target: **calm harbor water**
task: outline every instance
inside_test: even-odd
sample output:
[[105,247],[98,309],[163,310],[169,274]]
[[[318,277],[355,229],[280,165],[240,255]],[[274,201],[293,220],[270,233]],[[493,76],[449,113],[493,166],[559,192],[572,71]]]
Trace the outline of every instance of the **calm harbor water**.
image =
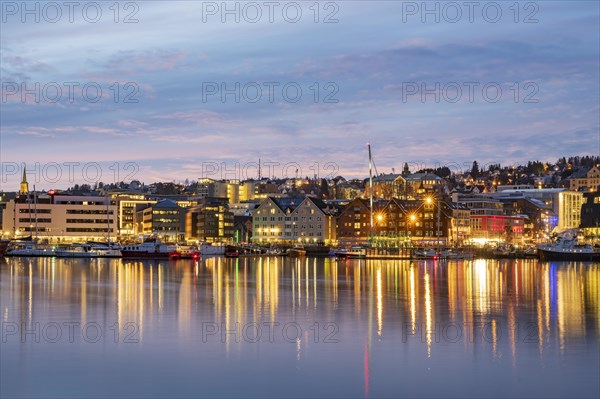
[[0,260],[0,308],[3,328],[0,355],[0,397],[8,397],[351,397],[600,397],[600,265],[588,263],[542,263],[534,260],[437,262],[382,261],[274,258],[210,259],[198,261],[145,261],[12,258]]

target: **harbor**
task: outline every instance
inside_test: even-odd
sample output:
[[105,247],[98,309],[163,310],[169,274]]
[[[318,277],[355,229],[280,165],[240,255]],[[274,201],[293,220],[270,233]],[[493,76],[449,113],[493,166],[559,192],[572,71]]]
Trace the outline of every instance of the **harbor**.
[[[80,396],[155,396],[186,397],[199,389],[227,396],[245,396],[249,390],[261,396],[285,396],[292,388],[296,396],[382,397],[387,392],[402,392],[404,396],[441,397],[466,389],[474,396],[500,396],[509,396],[515,388],[526,394],[545,396],[598,397],[600,335],[599,266],[595,263],[512,260],[413,261],[350,259],[340,262],[332,258],[259,256],[235,258],[216,257],[177,260],[34,258],[0,258],[0,301],[3,311],[0,365],[3,373],[0,396],[60,396],[67,384]],[[236,383],[223,384],[218,375],[233,372]],[[105,384],[126,378],[127,384]],[[36,384],[23,384],[22,380],[35,380]],[[158,377],[148,380],[148,372]]]

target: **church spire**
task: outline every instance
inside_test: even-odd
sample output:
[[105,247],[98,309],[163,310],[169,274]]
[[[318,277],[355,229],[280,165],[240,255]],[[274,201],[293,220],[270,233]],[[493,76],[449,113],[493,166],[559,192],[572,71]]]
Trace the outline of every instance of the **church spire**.
[[28,184],[26,174],[26,165],[27,164],[23,163],[23,169],[22,180],[20,184],[20,192],[23,194],[25,194],[29,192]]

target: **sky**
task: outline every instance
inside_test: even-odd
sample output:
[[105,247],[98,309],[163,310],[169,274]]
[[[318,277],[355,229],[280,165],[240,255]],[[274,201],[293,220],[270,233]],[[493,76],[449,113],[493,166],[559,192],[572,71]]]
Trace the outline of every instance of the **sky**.
[[561,156],[600,154],[600,3],[596,1],[474,2],[325,1],[267,2],[136,1],[132,2],[15,2],[1,0],[0,5],[0,161],[2,168],[0,190],[16,191],[25,162],[29,183],[39,189],[65,188],[75,184],[137,179],[143,182],[192,180],[200,178],[256,178],[260,158],[262,176],[367,177],[368,173],[367,144],[371,144],[378,173],[399,172],[406,161],[412,169],[448,165],[453,171],[469,170],[471,163],[511,165],[536,160],[555,162]]

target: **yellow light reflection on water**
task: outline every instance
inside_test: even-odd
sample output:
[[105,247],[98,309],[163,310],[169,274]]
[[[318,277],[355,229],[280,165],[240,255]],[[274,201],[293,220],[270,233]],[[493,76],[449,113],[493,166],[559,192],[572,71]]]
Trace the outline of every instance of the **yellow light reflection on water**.
[[424,280],[425,280],[425,310],[426,322],[425,320],[426,327],[426,331],[427,353],[428,357],[431,357],[432,335],[432,303],[430,281],[430,277],[428,272],[426,268]]
[[377,269],[377,283],[376,287],[377,291],[377,322],[378,326],[377,333],[380,338],[382,334],[383,324],[383,299],[382,286],[381,269],[379,266]]
[[[263,257],[234,259],[210,258],[197,263],[183,261],[171,262],[135,262],[118,260],[14,259],[0,266],[2,313],[3,321],[35,322],[50,309],[64,309],[66,304],[77,309],[68,316],[81,317],[81,323],[118,321],[122,335],[125,323],[136,322],[141,339],[145,324],[153,326],[175,315],[174,333],[187,338],[199,325],[193,321],[201,315],[203,321],[224,322],[223,328],[239,332],[250,321],[260,323],[267,321],[284,323],[290,319],[314,317],[322,326],[326,321],[339,322],[340,331],[348,327],[348,318],[338,320],[332,316],[345,312],[352,315],[352,322],[359,326],[369,325],[358,329],[370,346],[371,339],[394,339],[404,321],[415,332],[410,341],[425,346],[419,338],[422,332],[428,358],[437,349],[445,324],[456,323],[463,328],[463,344],[472,351],[475,344],[466,337],[479,336],[476,344],[491,350],[495,359],[510,356],[514,365],[521,350],[519,344],[536,332],[539,356],[547,357],[553,342],[563,351],[572,343],[591,336],[589,332],[600,331],[600,266],[595,264],[567,263],[554,264],[532,261],[467,261],[433,265],[427,262],[408,262],[355,260],[347,261]],[[478,323],[491,323],[491,340],[482,342]],[[313,341],[311,336],[298,345],[308,355]],[[227,338],[227,350],[235,351],[232,333]]]

